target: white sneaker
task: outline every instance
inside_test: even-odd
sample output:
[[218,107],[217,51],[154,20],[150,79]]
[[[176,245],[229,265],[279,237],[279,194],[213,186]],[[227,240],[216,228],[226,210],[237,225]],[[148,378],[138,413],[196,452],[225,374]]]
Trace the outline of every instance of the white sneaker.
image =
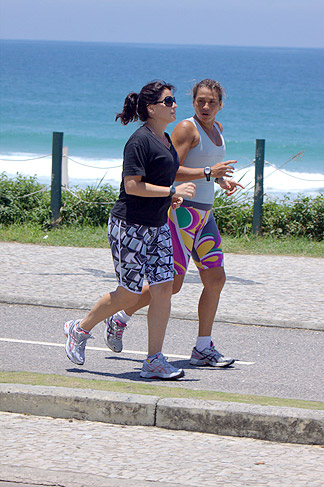
[[72,320],[64,323],[64,332],[67,338],[65,350],[68,357],[72,362],[78,365],[83,365],[85,361],[85,349],[88,338],[92,338],[91,334],[81,330],[77,330],[77,326],[80,324],[81,320]]
[[104,320],[105,325],[104,334],[104,339],[107,346],[113,351],[117,353],[121,352],[123,348],[122,337],[125,330],[128,324],[120,322],[112,316]]
[[209,348],[205,348],[203,351],[199,351],[194,347],[191,354],[190,363],[192,365],[200,366],[225,367],[232,365],[235,361],[234,359],[225,357],[219,352],[215,348],[212,341]]
[[178,369],[168,363],[166,358],[160,351],[150,362],[148,359],[144,360],[142,368],[140,375],[142,378],[146,378],[168,380],[179,379],[185,375],[183,369]]

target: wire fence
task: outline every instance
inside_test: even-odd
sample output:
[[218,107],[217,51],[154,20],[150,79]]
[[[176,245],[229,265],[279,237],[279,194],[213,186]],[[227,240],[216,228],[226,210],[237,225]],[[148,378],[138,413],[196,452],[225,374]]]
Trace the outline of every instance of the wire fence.
[[77,161],[68,156],[67,159],[79,165],[87,167],[99,169],[103,169],[107,170],[119,167],[123,166],[121,165],[123,164],[114,165],[116,166],[100,167],[88,164],[82,163],[84,162]]
[[24,198],[35,195],[36,194],[43,192],[50,191],[50,188],[49,187],[45,187],[39,190],[28,194],[17,196],[16,195],[16,199]]
[[47,157],[49,157],[53,154],[46,154],[48,155],[39,156],[34,158],[22,159],[0,159],[1,162],[26,162],[34,160],[46,158]]
[[69,188],[62,186],[62,189],[68,192],[80,201],[86,204],[91,204],[104,205],[108,205],[112,203],[115,203],[116,200],[108,200],[105,202],[88,201],[84,200],[81,198],[71,190]]

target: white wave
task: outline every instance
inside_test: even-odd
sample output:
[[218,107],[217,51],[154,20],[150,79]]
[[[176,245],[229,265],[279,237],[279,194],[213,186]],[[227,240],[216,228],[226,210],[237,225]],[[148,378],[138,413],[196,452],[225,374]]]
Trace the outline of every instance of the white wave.
[[[98,183],[101,179],[104,183],[108,183],[115,187],[119,186],[121,178],[122,166],[122,159],[96,159],[73,157],[68,155],[68,180],[69,184],[78,184],[85,185]],[[18,173],[27,176],[36,176],[42,182],[48,183],[51,181],[52,163],[52,157],[50,154],[45,156],[27,153],[14,153],[9,154],[4,154],[0,155],[0,172],[5,172],[9,177],[13,177]]]
[[[295,172],[277,168],[267,162],[264,169],[264,192],[267,194],[292,194],[303,193],[315,195],[320,192],[324,192],[324,174],[318,173]],[[121,180],[122,164],[122,159],[95,159],[75,157],[69,154],[68,165],[68,180],[70,185],[77,184],[82,187],[97,183],[102,179],[104,183],[110,183],[113,187],[118,188]],[[5,172],[10,177],[14,177],[17,172],[26,176],[32,176],[36,175],[38,180],[49,184],[51,180],[52,159],[50,154],[44,157],[37,154],[23,153],[13,153],[9,154],[0,154],[0,172]],[[255,169],[253,165],[247,168],[236,170],[234,175],[234,179],[241,182],[249,192],[254,192]]]
[[[277,193],[284,194],[290,193],[295,194],[299,193],[316,194],[320,192],[324,192],[324,174],[318,173],[295,172],[277,168],[275,166],[266,164],[264,168],[264,193],[269,194]],[[255,177],[255,166],[250,166],[252,167],[235,171],[234,180],[240,181],[247,190],[252,192],[254,191]]]

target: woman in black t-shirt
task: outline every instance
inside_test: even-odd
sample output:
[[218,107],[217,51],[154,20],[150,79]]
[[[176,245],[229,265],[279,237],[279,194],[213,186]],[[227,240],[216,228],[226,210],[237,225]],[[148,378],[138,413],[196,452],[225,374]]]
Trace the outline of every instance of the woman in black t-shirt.
[[144,278],[148,280],[151,298],[148,314],[148,357],[144,362],[140,375],[145,378],[176,379],[184,376],[184,371],[169,364],[161,352],[166,328],[170,313],[173,277],[173,258],[170,232],[167,222],[167,211],[171,204],[174,209],[182,203],[182,198],[191,199],[195,193],[195,185],[191,182],[184,183],[174,188],[173,184],[179,165],[179,159],[169,136],[165,131],[167,125],[175,120],[176,102],[173,96],[174,86],[161,81],[155,81],[144,86],[139,94],[131,92],[125,99],[123,110],[115,117],[125,125],[132,121],[140,120],[145,123],[129,138],[124,150],[123,171],[119,197],[110,215],[108,225],[108,237],[112,253],[118,285],[116,290],[103,296],[83,320],[72,320],[65,323],[64,330],[66,337],[66,352],[69,359],[80,366],[85,362],[85,347],[93,327],[118,311],[136,304],[140,297]]

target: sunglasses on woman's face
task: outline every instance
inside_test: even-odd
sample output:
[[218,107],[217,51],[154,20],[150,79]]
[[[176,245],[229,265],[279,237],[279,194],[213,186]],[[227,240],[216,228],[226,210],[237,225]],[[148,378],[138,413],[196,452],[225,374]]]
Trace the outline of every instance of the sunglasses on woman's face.
[[170,96],[166,96],[162,101],[158,101],[153,104],[156,104],[163,103],[164,105],[168,107],[172,107],[174,102],[175,104],[176,102],[176,101],[175,97]]

